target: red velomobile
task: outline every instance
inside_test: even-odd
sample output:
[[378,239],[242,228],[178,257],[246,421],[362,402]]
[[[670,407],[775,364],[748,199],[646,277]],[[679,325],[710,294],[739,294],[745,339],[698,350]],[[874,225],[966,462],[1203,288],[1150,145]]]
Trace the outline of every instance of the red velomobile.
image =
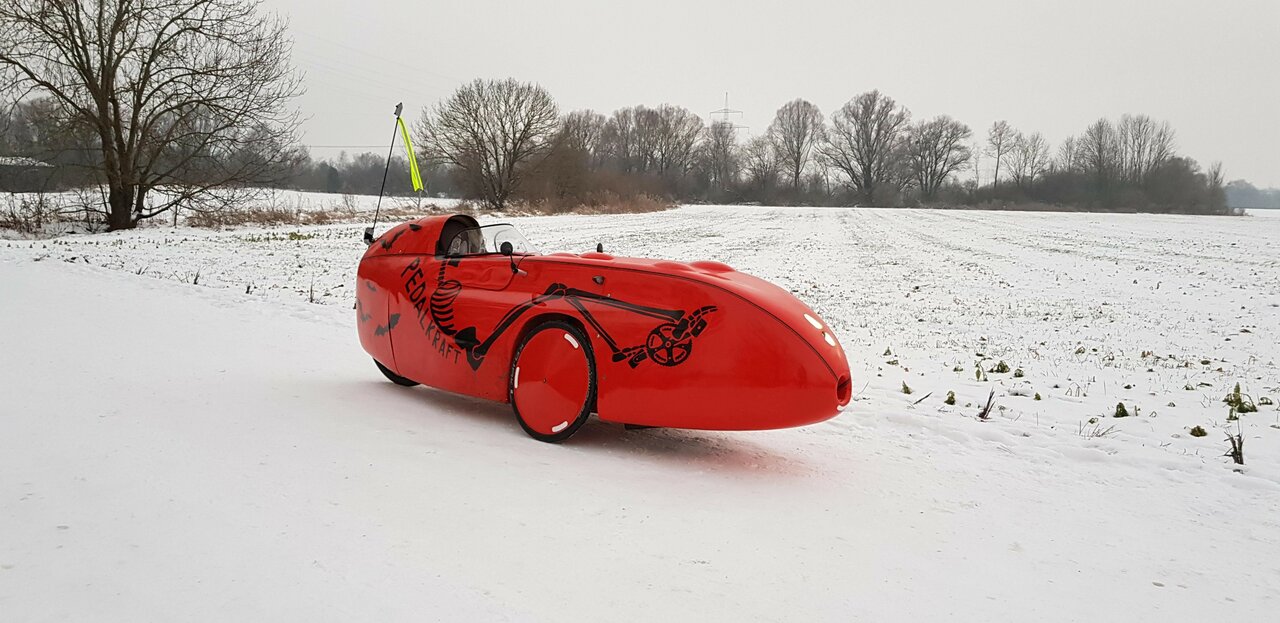
[[535,439],[554,442],[569,438],[594,411],[604,420],[638,426],[722,430],[759,430],[799,426],[828,420],[850,401],[851,385],[846,357],[830,329],[807,306],[782,289],[717,262],[682,262],[614,257],[604,253],[538,255],[511,224],[480,226],[470,215],[430,216],[394,227],[372,243],[359,264],[356,305],[360,342],[387,378],[401,385],[425,384],[442,390],[510,403],[523,429]]

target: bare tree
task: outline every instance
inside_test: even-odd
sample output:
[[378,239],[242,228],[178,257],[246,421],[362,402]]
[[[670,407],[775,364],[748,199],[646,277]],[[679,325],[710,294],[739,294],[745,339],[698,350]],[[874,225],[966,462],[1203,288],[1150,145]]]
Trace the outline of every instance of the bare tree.
[[652,159],[658,172],[665,176],[682,174],[692,165],[698,140],[703,130],[703,123],[700,117],[686,108],[667,104],[663,104],[653,112],[655,138]]
[[966,125],[944,115],[911,127],[908,140],[907,157],[912,175],[925,199],[934,199],[942,185],[951,175],[963,169],[969,162],[971,154],[966,142],[972,135],[971,129]]
[[703,130],[703,120],[684,107],[664,104],[653,109],[645,106],[634,106],[615,111],[604,127],[603,137],[604,149],[615,167],[625,173],[653,173],[669,177],[685,173],[694,160],[695,148]]
[[1074,136],[1068,136],[1058,147],[1055,165],[1058,171],[1065,172],[1075,172],[1079,167],[1079,160],[1077,140]]
[[776,184],[781,167],[776,154],[774,142],[767,136],[762,135],[754,137],[748,141],[743,151],[744,167],[753,185],[762,193],[766,193],[772,190]]
[[591,184],[590,173],[599,169],[603,161],[602,138],[606,120],[604,116],[591,110],[578,110],[563,116],[548,152],[522,186],[521,193],[526,199],[553,199],[563,202],[583,195]]
[[494,209],[504,209],[526,175],[529,167],[536,164],[549,152],[558,124],[558,108],[548,92],[541,86],[508,78],[504,80],[476,80],[460,87],[444,101],[423,112],[418,128],[419,139],[430,161],[448,163],[460,171],[473,191]]
[[667,177],[683,174],[693,162],[696,147],[703,128],[702,120],[686,108],[664,104],[656,108],[637,106],[616,110],[604,127],[603,136],[605,148],[615,167],[624,172],[654,173]]
[[1207,172],[1207,176],[1208,184],[1211,189],[1219,189],[1224,188],[1224,175],[1222,162],[1216,161],[1211,164]]
[[1119,169],[1119,140],[1114,127],[1108,119],[1103,118],[1090,125],[1078,139],[1078,155],[1081,169],[1092,175],[1099,190],[1105,189],[1116,176]]
[[1227,205],[1225,193],[1224,175],[1222,162],[1216,161],[1211,164],[1206,174],[1208,197],[1208,208],[1210,213],[1224,214],[1229,212]]
[[1153,170],[1168,160],[1176,156],[1176,135],[1171,125],[1167,122],[1159,122],[1155,127],[1145,161],[1142,164],[1141,174],[1143,179]]
[[635,106],[635,129],[634,136],[638,170],[642,172],[651,172],[658,170],[657,154],[662,132],[661,121],[657,110],[643,106]]
[[711,124],[707,129],[701,145],[701,150],[712,189],[722,192],[729,189],[737,181],[741,168],[741,160],[735,127],[731,121],[719,121]]
[[604,154],[616,169],[625,173],[645,171],[645,159],[642,155],[643,147],[639,135],[638,111],[635,106],[614,111],[603,128],[601,141]]
[[987,138],[988,154],[995,159],[995,167],[993,179],[993,186],[998,188],[1000,168],[1006,156],[1013,147],[1017,132],[1006,121],[1002,120],[993,123],[988,132]]
[[1116,134],[1116,171],[1118,178],[1126,182],[1132,182],[1138,178],[1139,160],[1143,158],[1143,153],[1150,136],[1150,120],[1144,116],[1135,117],[1125,113],[1115,126]]
[[768,134],[775,143],[775,151],[790,177],[790,181],[793,189],[798,189],[805,170],[816,148],[823,141],[824,125],[823,115],[817,106],[803,99],[796,99],[782,106],[776,113],[775,118],[769,127]]
[[983,151],[979,143],[973,142],[970,147],[971,167],[974,173],[973,186],[975,190],[981,187],[981,181],[980,172],[981,158]]
[[1029,135],[1017,134],[1013,146],[1008,155],[1009,170],[1017,186],[1022,189],[1033,182],[1047,169],[1050,159],[1048,143],[1038,131]]
[[[95,165],[108,190],[106,215],[110,229],[126,229],[177,206],[218,198],[217,188],[274,183],[298,157],[291,146],[299,118],[288,102],[302,91],[289,62],[290,45],[284,20],[262,14],[260,0],[98,0],[8,0],[0,5],[0,42],[0,90],[50,96],[58,103],[63,121],[92,130],[102,160]],[[154,189],[166,190],[158,203],[147,201]]]
[[1142,184],[1152,170],[1174,155],[1174,133],[1168,122],[1156,122],[1146,115],[1134,115],[1124,114],[1116,125],[1117,168],[1119,177],[1129,184]]
[[828,139],[822,150],[825,159],[848,178],[849,183],[866,203],[874,203],[879,197],[878,192],[885,189],[896,190],[901,189],[902,177],[903,140],[910,118],[909,111],[901,107],[891,98],[875,90],[860,95],[849,101],[832,115],[831,128],[826,132]]
[[591,110],[578,110],[565,115],[560,124],[560,138],[566,146],[584,155],[586,164],[592,169],[598,168],[602,154],[604,134],[607,121],[604,115]]

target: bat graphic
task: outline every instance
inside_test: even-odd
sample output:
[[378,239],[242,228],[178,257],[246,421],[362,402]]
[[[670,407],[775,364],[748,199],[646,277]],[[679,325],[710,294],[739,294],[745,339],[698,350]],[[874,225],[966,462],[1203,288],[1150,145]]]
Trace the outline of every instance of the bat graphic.
[[388,334],[398,323],[400,318],[400,314],[391,314],[387,326],[379,325],[376,327],[374,332],[375,336],[382,336]]
[[396,232],[394,236],[388,240],[383,240],[381,243],[383,249],[387,250],[391,249],[401,235],[402,236],[406,231],[413,231],[415,232],[420,230],[421,226],[416,224],[410,223],[407,229],[402,229]]

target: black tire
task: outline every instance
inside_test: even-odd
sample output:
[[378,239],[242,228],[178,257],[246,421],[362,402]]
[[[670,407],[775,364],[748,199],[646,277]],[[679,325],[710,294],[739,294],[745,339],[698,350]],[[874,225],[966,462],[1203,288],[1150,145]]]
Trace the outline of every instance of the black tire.
[[[554,320],[542,323],[525,335],[512,357],[508,380],[508,396],[511,406],[522,429],[532,438],[546,443],[559,443],[574,435],[585,423],[595,408],[597,393],[597,374],[594,353],[590,342],[586,335],[574,325],[563,321]],[[588,372],[588,390],[585,402],[576,418],[565,429],[553,434],[545,434],[531,428],[525,421],[516,402],[514,380],[520,357],[525,347],[536,334],[549,329],[559,329],[572,336],[581,346],[587,362]]]
[[379,362],[375,359],[374,361],[377,367],[388,380],[398,385],[406,387],[411,387],[419,385],[420,383],[398,375]]

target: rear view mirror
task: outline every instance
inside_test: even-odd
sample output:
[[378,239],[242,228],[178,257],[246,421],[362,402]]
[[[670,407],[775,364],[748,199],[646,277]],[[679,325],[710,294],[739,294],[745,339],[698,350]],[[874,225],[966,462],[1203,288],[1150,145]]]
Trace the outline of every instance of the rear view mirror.
[[504,241],[500,245],[499,249],[501,254],[508,257],[509,259],[511,271],[514,274],[524,274],[518,267],[514,259],[514,248],[512,243],[508,241]]

